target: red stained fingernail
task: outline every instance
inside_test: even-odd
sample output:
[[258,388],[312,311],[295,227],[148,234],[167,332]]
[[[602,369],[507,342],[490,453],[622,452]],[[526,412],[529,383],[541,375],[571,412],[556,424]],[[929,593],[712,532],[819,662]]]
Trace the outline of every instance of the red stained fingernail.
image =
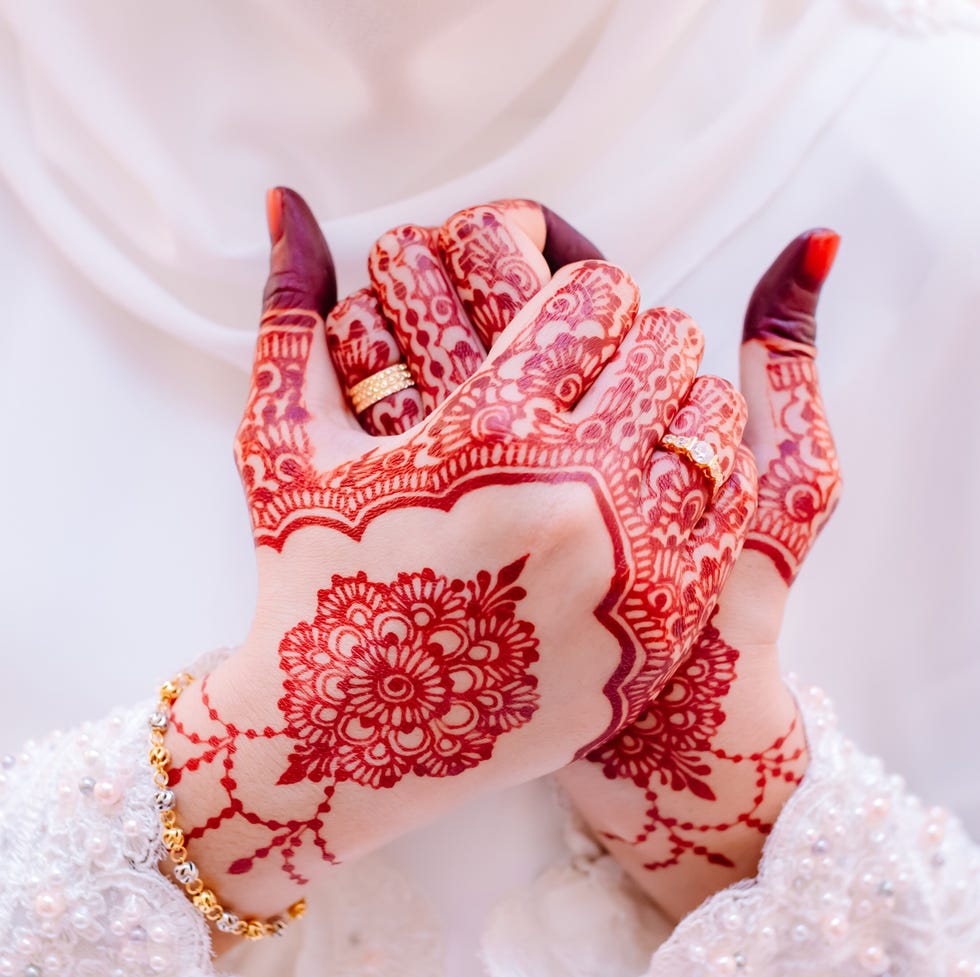
[[835,231],[826,230],[815,232],[808,240],[803,262],[803,272],[817,284],[822,284],[828,275],[836,256],[841,238]]
[[281,188],[277,187],[267,191],[266,200],[267,220],[271,243],[276,244],[282,236],[282,207],[283,197]]

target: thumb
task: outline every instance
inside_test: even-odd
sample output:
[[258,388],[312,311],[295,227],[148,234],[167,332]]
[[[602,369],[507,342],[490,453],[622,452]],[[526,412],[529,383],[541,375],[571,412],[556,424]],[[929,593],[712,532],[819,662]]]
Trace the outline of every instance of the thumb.
[[821,290],[836,256],[840,238],[835,231],[820,228],[804,232],[786,247],[759,281],[749,301],[743,329],[743,342],[759,338],[771,346],[782,346],[787,342],[813,347],[816,339],[816,325],[815,314]]
[[759,468],[759,499],[755,520],[745,545],[769,556],[785,582],[790,583],[836,503],[841,485],[835,448],[821,398],[815,360],[816,310],[821,290],[832,265],[840,237],[826,228],[805,232],[788,245],[763,276],[753,292],[745,318],[741,356],[741,388],[749,409],[744,442],[754,454]]
[[287,309],[303,309],[316,312],[322,319],[335,304],[337,297],[336,278],[333,259],[319,226],[308,205],[299,194],[289,188],[277,187],[268,192],[266,201],[268,224],[272,247],[269,274],[263,294],[263,313]]

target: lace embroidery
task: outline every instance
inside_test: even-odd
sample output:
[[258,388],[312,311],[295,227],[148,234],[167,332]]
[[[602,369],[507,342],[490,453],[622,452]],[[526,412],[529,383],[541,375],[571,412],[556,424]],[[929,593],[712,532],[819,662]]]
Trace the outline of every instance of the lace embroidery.
[[552,977],[637,977],[636,952],[647,948],[648,977],[721,977],[797,977],[809,975],[914,977],[980,973],[980,854],[954,817],[941,808],[928,808],[906,792],[902,778],[886,775],[880,761],[863,755],[837,731],[832,706],[819,689],[799,694],[811,750],[811,766],[768,838],[758,875],[718,893],[685,918],[650,957],[649,938],[659,925],[650,905],[611,859],[581,834],[573,831],[568,862],[541,878],[530,893],[517,894],[497,909],[485,942],[485,956],[492,977],[545,975]]

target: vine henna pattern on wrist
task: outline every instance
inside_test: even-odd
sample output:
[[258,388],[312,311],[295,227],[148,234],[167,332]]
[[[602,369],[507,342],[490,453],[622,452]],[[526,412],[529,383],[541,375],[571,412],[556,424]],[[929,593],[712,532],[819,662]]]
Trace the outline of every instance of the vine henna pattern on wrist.
[[[377,448],[326,473],[315,466],[302,385],[314,329],[324,327],[316,314],[289,309],[266,313],[260,333],[252,390],[235,446],[258,545],[280,550],[291,533],[307,525],[327,526],[357,540],[374,517],[401,507],[432,507],[448,511],[463,494],[487,485],[576,481],[588,485],[612,542],[616,573],[594,616],[616,637],[621,649],[620,663],[603,688],[613,710],[607,730],[580,751],[584,753],[641,712],[686,652],[710,608],[703,582],[705,558],[728,568],[738,547],[738,531],[726,526],[715,538],[703,537],[698,556],[678,550],[670,513],[659,511],[657,498],[642,499],[640,489],[645,434],[661,435],[673,388],[667,377],[677,370],[693,375],[702,345],[698,330],[685,314],[668,308],[647,312],[634,327],[649,339],[635,345],[619,368],[619,382],[604,395],[594,412],[580,423],[555,410],[555,402],[573,404],[618,346],[616,318],[636,316],[636,295],[622,270],[588,261],[569,274],[569,283],[542,304],[531,341],[503,352],[494,360],[495,373],[482,371],[465,381],[433,418],[393,450]],[[569,353],[565,322],[588,323],[585,355]],[[677,351],[665,359],[659,355],[665,344]],[[532,397],[527,390],[548,391]]]
[[767,554],[788,584],[792,582],[814,540],[834,510],[840,494],[841,482],[836,451],[821,401],[815,361],[807,356],[774,355],[771,351],[767,371],[770,408],[781,437],[778,456],[771,461],[759,478],[759,506],[744,547]]
[[[320,591],[315,619],[299,623],[285,635],[279,648],[284,694],[279,704],[287,724],[281,729],[240,729],[222,720],[211,704],[205,679],[200,692],[210,720],[222,730],[205,736],[176,721],[173,729],[195,748],[194,755],[172,773],[172,783],[203,765],[221,762],[226,804],[216,815],[185,833],[189,841],[198,840],[230,819],[241,818],[272,836],[227,868],[231,874],[243,874],[278,849],[284,871],[298,884],[306,883],[291,859],[308,837],[327,861],[336,862],[323,834],[324,820],[338,784],[347,780],[372,789],[391,788],[409,773],[421,777],[453,777],[491,757],[497,737],[526,724],[538,708],[537,679],[529,670],[539,655],[532,625],[516,617],[518,604],[527,594],[517,583],[526,562],[526,555],[493,574],[481,570],[474,580],[447,579],[428,568],[416,573],[401,573],[392,583],[371,582],[364,573],[333,577],[330,587]],[[281,822],[248,809],[236,793],[235,760],[239,738],[284,738],[290,743],[288,762],[277,783],[283,786],[307,780],[323,786],[323,798],[308,818]]]
[[[713,625],[706,627],[689,659],[681,666],[655,702],[630,727],[590,754],[589,759],[601,766],[607,779],[629,779],[643,791],[647,803],[646,820],[638,834],[628,838],[603,831],[604,838],[638,846],[657,837],[666,857],[644,863],[643,868],[653,871],[677,865],[686,852],[719,866],[735,867],[725,852],[713,849],[706,836],[723,833],[740,824],[767,836],[773,825],[759,816],[770,783],[777,777],[796,785],[803,777],[798,767],[806,754],[805,745],[785,747],[800,735],[796,716],[787,731],[762,749],[748,754],[730,753],[715,746],[716,735],[727,717],[721,706],[737,677],[738,650],[726,643]],[[698,823],[666,813],[655,784],[667,790],[667,796],[689,794],[709,803],[718,800],[710,782],[724,764],[751,764],[754,772],[754,794],[727,821]]]

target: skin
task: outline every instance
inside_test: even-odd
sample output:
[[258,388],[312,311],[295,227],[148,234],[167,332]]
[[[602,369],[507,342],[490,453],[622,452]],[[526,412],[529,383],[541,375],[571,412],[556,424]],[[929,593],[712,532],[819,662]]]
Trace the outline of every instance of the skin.
[[[716,890],[755,873],[764,841],[782,807],[805,773],[808,755],[798,707],[780,677],[777,640],[788,590],[813,542],[835,506],[840,484],[836,455],[822,405],[815,368],[816,304],[840,242],[835,232],[819,229],[803,234],[786,247],[754,289],[745,318],[742,353],[742,387],[751,409],[745,438],[763,467],[759,504],[746,545],[712,619],[670,683],[633,724],[557,775],[595,832],[669,917],[677,920]],[[486,339],[506,327],[509,315],[564,262],[599,256],[596,247],[552,212],[521,201],[506,201],[456,214],[441,230],[441,252],[463,306],[471,309],[478,294],[486,307],[470,315],[478,323],[493,309],[497,320],[481,330]],[[679,412],[670,430],[698,436],[705,430],[702,417]],[[531,248],[546,257],[546,273]]]
[[[478,792],[534,778],[588,753],[637,716],[689,652],[737,555],[755,505],[754,467],[739,445],[746,412],[742,398],[723,380],[694,379],[703,342],[695,325],[676,309],[639,313],[635,284],[617,267],[593,259],[564,268],[553,276],[529,232],[507,239],[520,288],[486,277],[487,294],[457,290],[452,255],[473,214],[432,233],[400,228],[380,238],[370,260],[374,301],[334,302],[332,265],[315,221],[298,194],[279,190],[269,204],[272,255],[252,387],[235,445],[256,541],[259,589],[254,625],[242,650],[186,690],[173,709],[171,779],[191,858],[228,908],[247,915],[269,916],[302,895],[303,885],[337,861],[357,857]],[[393,433],[372,437],[350,413],[344,391],[374,355],[390,357],[402,349],[419,378],[413,405],[424,418],[404,432],[414,412],[385,403],[360,422]],[[726,483],[713,499],[704,475],[658,443],[673,423],[713,431]],[[514,226],[545,227],[541,209],[516,201]]]

